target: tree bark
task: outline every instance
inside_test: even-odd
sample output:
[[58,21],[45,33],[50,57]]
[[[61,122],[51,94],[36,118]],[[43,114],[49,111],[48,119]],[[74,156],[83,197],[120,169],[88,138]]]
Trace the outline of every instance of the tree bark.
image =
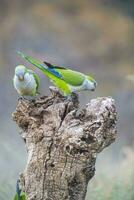
[[51,90],[52,95],[48,97],[45,96],[35,99],[35,101],[19,100],[15,112],[12,114],[13,118],[22,130],[20,134],[26,143],[26,146],[28,154],[27,164],[25,170],[20,176],[20,183],[23,191],[26,192],[27,200],[84,200],[86,194],[88,181],[94,176],[95,170],[96,155],[113,142],[114,142],[117,135],[116,124],[117,118],[114,100],[110,97],[104,97],[91,100],[85,107],[85,109],[78,111],[79,104],[77,95],[73,95],[72,100],[67,100],[56,90]]

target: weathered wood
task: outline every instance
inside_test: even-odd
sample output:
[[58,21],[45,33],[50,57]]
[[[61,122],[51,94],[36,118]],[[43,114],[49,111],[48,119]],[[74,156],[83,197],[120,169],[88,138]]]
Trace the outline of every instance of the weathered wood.
[[51,97],[42,97],[37,99],[33,102],[26,100],[19,100],[15,111],[12,116],[20,128],[22,129],[21,136],[25,141],[28,154],[27,164],[25,170],[20,176],[21,185],[23,190],[26,192],[28,200],[84,200],[86,195],[87,185],[90,179],[94,176],[95,170],[95,163],[97,154],[114,141],[117,135],[116,126],[116,112],[114,100],[110,97],[104,97],[91,100],[84,109],[77,112],[79,103],[78,102],[78,98],[75,94],[72,100],[67,100],[59,94],[59,92],[55,90]]

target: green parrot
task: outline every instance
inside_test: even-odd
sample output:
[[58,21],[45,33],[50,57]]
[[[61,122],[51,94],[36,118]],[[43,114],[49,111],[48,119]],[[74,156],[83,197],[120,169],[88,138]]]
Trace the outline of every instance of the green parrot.
[[13,83],[15,88],[20,96],[36,96],[34,95],[38,94],[38,90],[40,82],[40,79],[36,73],[31,70],[27,69],[26,67],[22,65],[17,65],[19,66],[16,66],[15,70],[15,74],[13,79]]
[[19,186],[19,180],[17,180],[16,189],[16,193],[13,199],[14,200],[26,200],[26,194],[23,192],[21,190]]
[[36,60],[33,58],[22,53],[23,52],[18,52],[22,57],[38,68],[45,74],[62,93],[65,96],[70,96],[72,93],[77,92],[84,90],[89,90],[94,91],[97,85],[97,82],[90,76],[84,74],[80,72],[69,69],[70,68],[56,66],[51,64],[47,62],[41,63]]

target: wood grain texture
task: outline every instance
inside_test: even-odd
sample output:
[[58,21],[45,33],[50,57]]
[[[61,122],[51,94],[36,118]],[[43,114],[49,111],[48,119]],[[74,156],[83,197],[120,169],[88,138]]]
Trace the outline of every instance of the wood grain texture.
[[27,200],[84,200],[86,194],[88,181],[94,176],[96,157],[98,153],[115,141],[117,134],[116,121],[117,123],[117,115],[114,100],[110,97],[104,97],[91,100],[85,107],[85,109],[77,111],[79,104],[77,95],[74,95],[71,101],[67,101],[64,97],[59,94],[58,90],[54,89],[51,89],[52,95],[48,97],[45,96],[38,98],[33,102],[25,100],[19,100],[15,111],[12,115],[18,126],[22,129],[21,136],[25,140],[28,155],[26,168],[20,176],[22,190],[26,192],[27,196]]

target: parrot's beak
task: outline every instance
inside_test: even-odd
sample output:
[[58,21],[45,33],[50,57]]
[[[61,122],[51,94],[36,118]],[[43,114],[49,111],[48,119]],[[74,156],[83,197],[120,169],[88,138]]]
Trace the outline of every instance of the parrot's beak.
[[95,91],[97,84],[96,80],[93,84],[93,89],[92,87],[91,91]]
[[20,81],[23,81],[24,80],[24,76],[23,75],[19,75],[18,77]]

